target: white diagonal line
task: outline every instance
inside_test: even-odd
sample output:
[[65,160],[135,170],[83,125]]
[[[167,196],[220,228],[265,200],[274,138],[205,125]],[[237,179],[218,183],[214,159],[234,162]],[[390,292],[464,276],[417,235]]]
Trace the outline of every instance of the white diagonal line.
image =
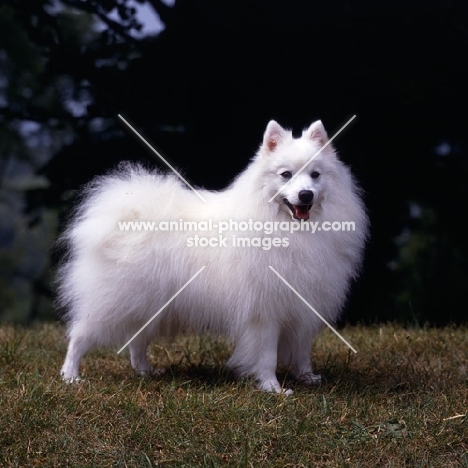
[[154,315],[151,319],[146,322],[141,328],[117,353],[119,354],[149,325],[168,305],[188,286],[206,267],[205,265],[187,282],[179,290],[179,291],[170,298]]
[[187,180],[167,161],[157,150],[152,147],[148,141],[144,139],[138,131],[130,124],[118,113],[118,117],[138,136],[157,156],[177,175],[196,195],[204,202],[206,202],[206,200]]
[[458,415],[457,415],[449,417],[443,419],[443,421],[446,421],[455,419],[459,418],[463,418],[467,416],[466,414],[460,414]]
[[272,266],[268,266],[289,288],[308,306],[326,325],[345,343],[354,353],[358,352],[352,347],[350,343],[343,338],[317,311],[290,285]]
[[321,147],[319,151],[318,151],[298,170],[296,174],[283,185],[268,201],[269,202],[273,201],[274,198],[287,186],[304,170],[304,168],[308,166],[312,160],[316,158],[346,127],[357,117],[355,115],[350,119],[327,141],[325,145]]

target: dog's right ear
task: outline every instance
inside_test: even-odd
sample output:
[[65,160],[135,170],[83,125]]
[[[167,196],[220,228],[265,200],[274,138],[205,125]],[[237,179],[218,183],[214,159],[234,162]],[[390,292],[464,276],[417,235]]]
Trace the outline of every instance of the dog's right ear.
[[278,145],[288,132],[280,126],[276,121],[272,120],[268,124],[266,130],[264,134],[263,143],[263,148],[268,152],[274,151]]
[[310,127],[305,131],[303,133],[309,140],[316,141],[322,146],[328,141],[327,133],[320,119],[310,125]]

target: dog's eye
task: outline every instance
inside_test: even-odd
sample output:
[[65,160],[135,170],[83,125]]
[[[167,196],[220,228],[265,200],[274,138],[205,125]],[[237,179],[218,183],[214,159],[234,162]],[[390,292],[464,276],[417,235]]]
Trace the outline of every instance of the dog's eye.
[[290,179],[292,177],[292,173],[289,171],[284,171],[286,172],[281,173],[281,177],[285,178],[286,179]]
[[313,179],[317,179],[320,175],[320,173],[316,171],[315,171],[311,173],[311,178]]

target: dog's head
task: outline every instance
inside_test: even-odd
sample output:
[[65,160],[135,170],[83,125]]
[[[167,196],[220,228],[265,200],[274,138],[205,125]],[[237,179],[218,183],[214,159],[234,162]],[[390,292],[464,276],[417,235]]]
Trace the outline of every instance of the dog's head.
[[265,181],[265,189],[271,202],[280,204],[281,209],[290,214],[293,219],[300,220],[308,220],[313,206],[318,207],[323,200],[328,185],[327,180],[331,171],[331,166],[336,159],[334,151],[330,144],[327,145],[328,137],[321,120],[312,123],[308,129],[304,130],[300,138],[293,138],[291,132],[282,128],[276,121],[270,121],[266,129],[259,155],[263,162]]

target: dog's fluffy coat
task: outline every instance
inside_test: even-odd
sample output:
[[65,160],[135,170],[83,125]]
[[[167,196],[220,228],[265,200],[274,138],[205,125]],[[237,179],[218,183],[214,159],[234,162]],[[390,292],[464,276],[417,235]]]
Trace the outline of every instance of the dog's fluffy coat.
[[[69,340],[68,352],[61,372],[65,380],[78,380],[80,359],[90,348],[100,346],[122,346],[205,264],[205,269],[129,346],[132,367],[142,374],[158,373],[148,362],[146,351],[148,344],[159,337],[190,331],[226,335],[235,343],[235,350],[227,365],[239,376],[254,376],[261,390],[282,392],[276,373],[278,361],[289,368],[292,375],[307,384],[321,380],[312,370],[310,356],[312,341],[321,328],[321,321],[267,266],[273,266],[329,323],[336,320],[345,302],[351,282],[359,273],[368,227],[368,223],[359,190],[349,170],[337,157],[330,144],[271,201],[267,201],[327,142],[327,135],[320,121],[314,123],[297,139],[272,120],[267,127],[261,147],[245,171],[225,190],[218,192],[199,190],[207,202],[203,202],[176,177],[128,164],[107,176],[99,177],[86,188],[82,200],[62,238],[69,249],[59,273],[59,302],[66,310]],[[197,233],[156,231],[120,231],[118,221],[214,220],[292,221],[292,218],[321,222],[354,221],[356,230],[349,232],[330,231],[279,233],[288,237],[288,246],[273,247],[269,250],[256,247],[206,247],[187,247],[187,239]],[[231,235],[258,237],[265,233],[231,233]],[[201,236],[217,235],[198,232]]]

